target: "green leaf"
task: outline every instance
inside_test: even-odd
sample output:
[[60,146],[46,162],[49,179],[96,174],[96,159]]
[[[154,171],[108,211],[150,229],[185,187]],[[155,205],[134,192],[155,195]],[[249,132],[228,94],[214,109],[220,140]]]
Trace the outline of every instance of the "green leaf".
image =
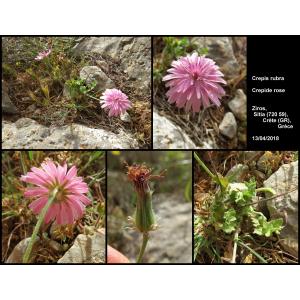
[[282,228],[283,220],[282,218],[278,219],[272,220],[268,222],[266,218],[262,213],[253,211],[255,212],[252,213],[252,217],[251,217],[254,228],[255,228],[254,233],[259,235],[262,236],[270,237],[273,233],[279,234]]
[[238,243],[239,245],[244,247],[257,257],[262,263],[267,264],[268,262],[260,255],[254,250],[247,245],[242,242],[243,241],[238,240]]
[[87,88],[84,86],[80,86],[79,89],[82,94],[85,94],[87,92]]
[[217,176],[219,183],[224,189],[226,189],[229,183],[229,180],[225,177],[218,173]]
[[237,225],[237,220],[236,213],[235,209],[232,208],[230,209],[224,213],[224,221],[223,228],[222,228],[225,233],[231,233],[236,229]]

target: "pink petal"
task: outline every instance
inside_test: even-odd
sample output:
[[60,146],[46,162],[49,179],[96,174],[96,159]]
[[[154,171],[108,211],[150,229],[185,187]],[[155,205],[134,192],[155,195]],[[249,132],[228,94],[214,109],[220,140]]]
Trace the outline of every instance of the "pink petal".
[[66,180],[70,180],[77,175],[77,170],[76,166],[72,166],[68,172],[65,177]]
[[40,212],[46,204],[48,200],[49,199],[45,197],[41,197],[29,204],[29,208],[36,214],[39,214]]
[[73,208],[74,214],[76,218],[77,219],[81,218],[84,212],[84,206],[81,201],[77,201],[77,200],[73,198],[69,198],[68,202],[71,207]]
[[43,196],[48,195],[49,190],[46,188],[42,187],[38,187],[36,188],[27,188],[25,192],[24,191],[24,196],[27,197]]
[[45,219],[45,223],[47,224],[51,221],[55,219],[58,213],[58,206],[55,202],[54,205],[53,203],[46,214]]

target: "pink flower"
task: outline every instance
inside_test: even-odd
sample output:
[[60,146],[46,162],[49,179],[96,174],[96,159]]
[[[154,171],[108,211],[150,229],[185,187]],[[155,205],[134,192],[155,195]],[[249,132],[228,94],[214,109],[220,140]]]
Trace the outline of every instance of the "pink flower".
[[55,219],[57,224],[61,225],[66,224],[73,224],[74,221],[80,219],[83,215],[85,206],[91,203],[91,200],[87,198],[84,194],[88,192],[88,188],[87,183],[83,182],[82,177],[77,177],[77,169],[74,165],[67,172],[67,165],[62,166],[53,164],[55,163],[49,160],[41,164],[41,168],[32,167],[30,172],[20,177],[22,181],[36,185],[36,187],[27,188],[23,196],[30,198],[31,197],[36,198],[29,206],[32,211],[36,214],[39,214],[47,202],[49,197],[54,189],[57,188],[58,190],[56,197],[47,212],[45,218],[45,223],[48,223]]
[[109,117],[114,116],[118,116],[124,113],[127,109],[131,108],[131,103],[127,96],[124,93],[117,89],[106,89],[105,91],[100,98],[102,106],[101,107],[107,110],[109,110]]
[[39,61],[43,59],[49,55],[51,53],[52,49],[48,49],[47,51],[43,51],[39,53],[38,54],[35,58],[35,60]]
[[192,55],[188,55],[172,62],[172,68],[168,69],[169,74],[164,77],[162,81],[168,81],[165,86],[170,88],[168,92],[167,91],[168,102],[175,103],[177,107],[181,108],[185,106],[186,111],[199,112],[201,107],[208,107],[211,102],[217,106],[221,105],[219,99],[224,96],[225,92],[219,83],[226,84],[226,81],[221,77],[225,76],[220,72],[218,67],[213,60],[202,56],[199,57],[197,53],[193,53]]

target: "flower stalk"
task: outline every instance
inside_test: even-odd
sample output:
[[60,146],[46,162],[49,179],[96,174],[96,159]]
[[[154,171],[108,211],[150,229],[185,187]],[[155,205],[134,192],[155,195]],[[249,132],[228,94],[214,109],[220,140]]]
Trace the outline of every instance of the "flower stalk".
[[38,218],[38,221],[35,227],[33,232],[29,243],[26,249],[25,253],[23,257],[23,263],[28,263],[30,259],[30,257],[32,250],[34,244],[37,238],[37,235],[42,224],[45,218],[47,212],[54,201],[56,197],[58,190],[58,188],[55,188],[49,198],[47,203],[42,210]]
[[137,259],[137,263],[141,263],[146,247],[149,239],[149,233],[147,232],[145,233],[143,233],[143,237],[142,246],[141,246],[139,254]]
[[146,247],[150,237],[148,232],[155,230],[157,227],[155,215],[152,205],[152,196],[153,192],[150,188],[149,183],[150,180],[157,180],[163,178],[163,174],[165,171],[158,175],[151,175],[151,170],[144,165],[138,165],[128,166],[127,164],[127,173],[129,180],[133,182],[135,190],[137,194],[136,208],[134,214],[133,218],[135,227],[138,231],[142,233],[143,237],[142,243],[137,259],[137,263],[141,263],[145,252]]

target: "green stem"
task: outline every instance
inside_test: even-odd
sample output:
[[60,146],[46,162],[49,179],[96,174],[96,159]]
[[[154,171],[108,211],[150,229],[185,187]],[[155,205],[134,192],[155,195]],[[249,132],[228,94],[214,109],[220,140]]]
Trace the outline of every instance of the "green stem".
[[83,94],[90,98],[94,100],[95,100],[99,101],[100,99],[86,93],[87,94]]
[[232,264],[236,263],[236,255],[237,249],[238,239],[240,228],[238,227],[235,232],[234,237],[234,245],[232,258],[231,262]]
[[216,176],[211,172],[200,158],[196,153],[194,153],[194,157],[200,165],[209,176],[214,180],[216,180]]
[[37,237],[37,235],[42,224],[44,220],[46,214],[53,202],[59,189],[55,188],[52,193],[48,200],[48,201],[42,210],[38,218],[38,221],[35,227],[33,232],[29,243],[26,249],[25,253],[23,257],[23,263],[28,263],[30,258],[30,256],[32,249]]
[[260,255],[254,250],[247,245],[245,244],[240,240],[238,240],[238,244],[244,247],[257,257],[262,263],[267,264],[268,262]]
[[149,234],[148,232],[144,232],[143,235],[143,239],[141,248],[137,259],[137,263],[141,263],[143,257],[147,244],[147,243],[149,239]]
[[274,189],[266,187],[260,187],[262,188],[258,188],[257,187],[256,192],[268,192],[272,194],[272,195],[276,195],[276,193]]
[[24,155],[22,151],[20,151],[20,159],[23,172],[23,174],[26,174],[27,173],[26,162],[25,164],[25,159]]

